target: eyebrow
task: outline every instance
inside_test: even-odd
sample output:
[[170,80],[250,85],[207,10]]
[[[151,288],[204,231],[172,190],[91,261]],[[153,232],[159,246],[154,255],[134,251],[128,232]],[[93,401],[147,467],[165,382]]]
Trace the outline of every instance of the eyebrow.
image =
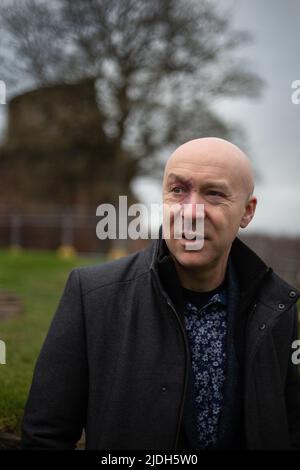
[[[214,187],[224,191],[224,192],[229,193],[230,191],[228,185],[224,182],[222,181],[208,180],[204,182],[202,186],[205,188]],[[177,181],[184,184],[190,184],[193,178],[187,179],[181,175],[178,175],[174,173],[170,173],[167,179],[168,182]]]
[[187,179],[180,175],[176,175],[175,173],[170,173],[167,179],[168,181],[172,180],[174,181],[178,181],[185,184],[189,183],[191,180],[192,179]]

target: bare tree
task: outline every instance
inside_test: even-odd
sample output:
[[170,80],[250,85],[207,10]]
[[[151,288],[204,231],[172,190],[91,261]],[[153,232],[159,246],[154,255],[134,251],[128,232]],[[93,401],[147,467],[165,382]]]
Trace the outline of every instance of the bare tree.
[[49,2],[42,0],[12,0],[1,4],[0,76],[12,83],[14,78],[17,86],[30,83],[35,87],[50,84],[77,82],[91,77],[96,80],[103,131],[111,150],[112,179],[120,190],[127,188],[132,178],[144,174],[154,175],[160,172],[161,166],[159,158],[163,150],[189,139],[204,135],[216,135],[229,138],[234,130],[213,111],[212,105],[217,98],[232,96],[257,96],[262,85],[261,80],[233,52],[249,39],[247,33],[231,29],[231,13],[222,11],[210,0],[53,0]]

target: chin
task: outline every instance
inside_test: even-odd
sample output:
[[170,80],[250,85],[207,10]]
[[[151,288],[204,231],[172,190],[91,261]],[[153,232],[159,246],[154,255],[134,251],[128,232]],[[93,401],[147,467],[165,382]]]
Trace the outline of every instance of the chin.
[[206,253],[205,253],[204,249],[196,251],[191,251],[175,250],[175,252],[173,252],[173,255],[176,259],[178,263],[182,266],[186,268],[195,269],[206,266],[207,265],[212,261],[208,255],[208,253]]

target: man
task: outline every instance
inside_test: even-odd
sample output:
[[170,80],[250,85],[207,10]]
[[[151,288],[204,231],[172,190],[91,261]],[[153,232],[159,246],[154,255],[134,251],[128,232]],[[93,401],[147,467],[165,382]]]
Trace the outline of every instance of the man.
[[[163,186],[164,202],[170,209],[170,238],[164,237],[168,230],[165,217],[159,240],[154,241],[148,248],[122,259],[95,267],[76,269],[71,274],[38,361],[24,417],[22,443],[23,448],[44,448],[53,449],[74,448],[84,427],[87,449],[160,449],[169,450],[210,449],[281,449],[300,448],[300,378],[297,365],[292,362],[292,343],[297,337],[297,319],[296,302],[300,294],[276,275],[263,261],[236,237],[239,227],[246,227],[254,216],[257,201],[253,194],[253,175],[248,158],[233,144],[217,138],[203,138],[185,143],[173,153],[166,165]],[[192,249],[199,240],[188,240],[190,234],[184,231],[178,240],[175,236],[174,224],[175,206],[192,208],[188,216],[197,228],[197,207],[204,204],[204,243],[201,249]]]

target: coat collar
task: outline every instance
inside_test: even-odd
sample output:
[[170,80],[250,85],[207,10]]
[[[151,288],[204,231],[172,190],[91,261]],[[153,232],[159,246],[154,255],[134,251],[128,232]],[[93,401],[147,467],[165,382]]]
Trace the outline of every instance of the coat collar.
[[[265,262],[253,251],[236,236],[231,248],[230,255],[239,283],[241,300],[240,298],[240,308],[246,308],[252,303],[254,299],[260,300],[274,310],[281,313],[287,310],[297,301],[300,296],[300,292],[295,289],[273,272],[272,268],[267,266]],[[172,300],[176,303],[179,299],[180,295],[180,284],[174,263],[171,257],[165,241],[162,237],[162,225],[159,231],[159,238],[154,241],[148,249],[148,259],[150,270],[158,274],[162,274],[167,292],[172,292],[173,296]]]

